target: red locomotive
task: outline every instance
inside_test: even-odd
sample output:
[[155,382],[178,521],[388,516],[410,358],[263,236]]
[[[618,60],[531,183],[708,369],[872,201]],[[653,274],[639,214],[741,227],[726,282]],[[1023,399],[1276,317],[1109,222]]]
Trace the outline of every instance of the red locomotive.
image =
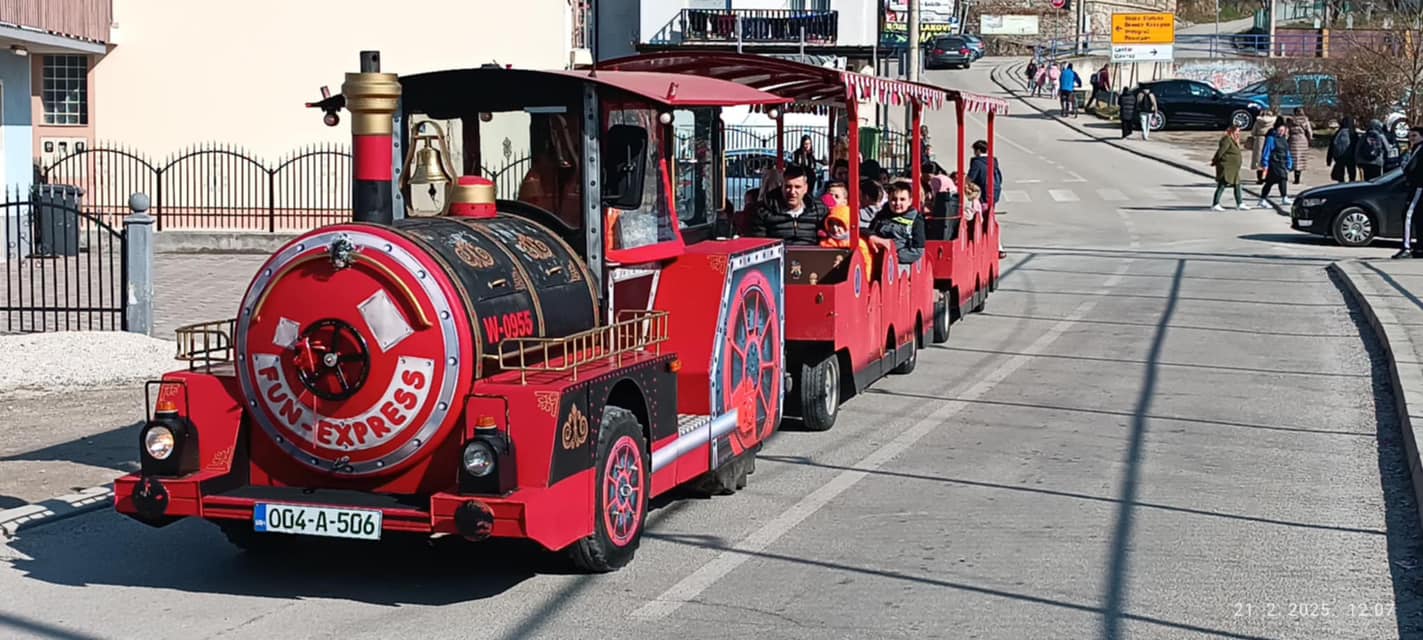
[[[213,521],[239,547],[266,546],[280,533],[372,539],[395,531],[531,539],[550,550],[569,550],[576,564],[588,571],[608,571],[627,563],[639,543],[649,498],[690,482],[723,494],[743,487],[760,445],[780,424],[784,386],[784,249],[773,239],[711,239],[712,191],[672,192],[672,119],[709,123],[724,105],[784,105],[786,99],[729,82],[657,73],[467,69],[399,77],[379,72],[378,53],[364,52],[361,73],[348,74],[342,93],[317,103],[333,126],[344,106],[353,121],[355,222],[319,228],[287,243],[258,270],[233,320],[180,329],[180,356],[191,365],[157,381],[156,409],[141,432],[141,470],[116,481],[116,510],[156,527],[190,516]],[[478,176],[486,124],[497,114],[515,114],[535,152],[520,201],[496,200],[493,182]],[[432,216],[411,204],[425,182],[446,196]],[[456,174],[442,123],[460,135],[463,177]],[[719,151],[713,128],[700,126],[703,158]]]

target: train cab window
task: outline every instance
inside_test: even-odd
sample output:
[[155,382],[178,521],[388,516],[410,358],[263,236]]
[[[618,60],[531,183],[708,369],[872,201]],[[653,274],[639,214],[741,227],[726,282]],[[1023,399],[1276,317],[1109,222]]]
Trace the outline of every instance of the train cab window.
[[677,218],[682,229],[706,225],[714,219],[718,201],[717,196],[713,144],[717,114],[715,108],[674,111],[673,162],[674,169],[673,180]]
[[579,131],[575,120],[571,123],[569,114],[552,109],[547,112],[530,112],[528,136],[529,159],[518,187],[517,200],[533,205],[551,213],[571,229],[581,228],[583,216],[581,182],[582,165],[577,142]]
[[606,217],[607,247],[610,259],[617,260],[613,252],[645,249],[679,240],[670,213],[669,181],[664,146],[666,142],[661,132],[666,129],[658,123],[656,110],[651,109],[625,108],[610,110],[602,142],[601,152],[604,174],[603,198],[607,213]]

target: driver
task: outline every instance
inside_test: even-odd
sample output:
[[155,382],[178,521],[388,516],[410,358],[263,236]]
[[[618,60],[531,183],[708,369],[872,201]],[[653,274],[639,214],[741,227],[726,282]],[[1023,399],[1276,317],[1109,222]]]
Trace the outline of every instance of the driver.
[[818,199],[809,197],[809,175],[805,168],[797,165],[788,165],[785,170],[779,198],[764,197],[752,211],[747,222],[747,236],[780,239],[788,245],[816,245],[820,242],[819,234],[828,211],[824,203]]

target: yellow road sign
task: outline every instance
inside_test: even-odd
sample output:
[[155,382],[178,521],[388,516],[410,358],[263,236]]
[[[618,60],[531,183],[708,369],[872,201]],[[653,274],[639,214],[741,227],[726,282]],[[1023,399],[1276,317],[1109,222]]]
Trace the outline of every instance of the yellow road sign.
[[1113,13],[1112,18],[1112,44],[1174,44],[1174,15],[1170,13]]

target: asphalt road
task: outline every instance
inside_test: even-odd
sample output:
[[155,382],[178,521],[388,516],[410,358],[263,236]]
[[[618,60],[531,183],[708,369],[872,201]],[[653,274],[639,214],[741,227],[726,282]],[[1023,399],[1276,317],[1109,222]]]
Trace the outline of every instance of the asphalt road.
[[[1377,350],[1324,268],[1331,257],[1388,254],[1389,246],[1351,252],[1294,234],[1274,211],[1210,213],[1203,179],[1084,139],[1018,104],[999,127],[1005,186],[1006,275],[984,312],[957,326],[948,346],[923,352],[915,375],[887,379],[846,406],[838,426],[826,434],[784,432],[766,449],[748,488],[736,496],[669,501],[656,508],[637,560],[623,571],[598,578],[561,573],[558,565],[515,544],[431,549],[414,543],[370,547],[324,544],[289,562],[261,562],[241,556],[210,525],[191,521],[154,531],[105,511],[29,531],[0,550],[0,636],[52,638],[808,638],[1388,638],[1420,634],[1419,530]],[[970,72],[932,72],[929,79],[991,92],[984,63]],[[936,148],[951,149],[950,115],[933,119]]]

